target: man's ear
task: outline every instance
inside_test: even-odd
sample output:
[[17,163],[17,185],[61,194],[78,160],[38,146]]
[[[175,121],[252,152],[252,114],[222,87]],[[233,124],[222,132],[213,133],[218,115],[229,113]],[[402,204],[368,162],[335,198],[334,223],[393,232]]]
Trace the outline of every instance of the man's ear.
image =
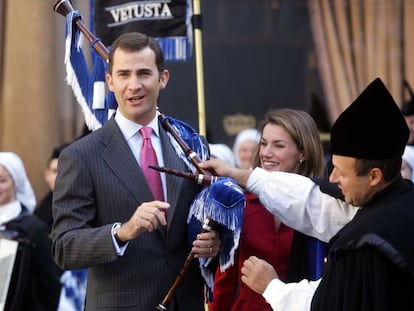
[[167,70],[163,70],[163,71],[160,75],[159,81],[160,85],[160,88],[163,89],[165,88],[169,80],[169,71]]
[[383,179],[383,171],[378,168],[372,168],[370,171],[369,176],[370,180],[370,184],[371,186],[375,186],[380,183]]
[[107,85],[109,90],[112,91],[113,91],[112,82],[112,78],[110,74],[108,73],[106,73],[106,77],[105,75]]

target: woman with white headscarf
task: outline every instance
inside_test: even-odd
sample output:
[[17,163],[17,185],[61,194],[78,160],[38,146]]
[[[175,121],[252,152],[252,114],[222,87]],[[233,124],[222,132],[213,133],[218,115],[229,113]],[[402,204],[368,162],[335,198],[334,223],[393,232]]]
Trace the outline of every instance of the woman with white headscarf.
[[51,254],[51,247],[46,224],[32,214],[36,202],[33,190],[27,177],[22,160],[13,152],[0,152],[0,238],[12,239],[19,242],[5,306],[4,310],[13,311],[36,310],[47,311],[56,311],[60,289],[59,279],[57,277]]
[[234,166],[236,165],[235,158],[233,153],[231,149],[225,144],[220,143],[216,144],[209,144],[210,153],[210,157],[213,158],[217,158],[227,162],[231,165]]
[[249,128],[241,131],[238,134],[233,145],[233,151],[236,162],[237,167],[245,169],[251,168],[252,164],[253,156],[258,147],[260,140],[260,132],[253,128]]

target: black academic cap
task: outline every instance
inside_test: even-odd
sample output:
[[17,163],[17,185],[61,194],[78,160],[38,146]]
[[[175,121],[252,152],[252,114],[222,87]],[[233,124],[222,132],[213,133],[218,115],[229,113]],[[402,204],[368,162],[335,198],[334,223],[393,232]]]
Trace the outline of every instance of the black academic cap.
[[380,79],[376,77],[345,111],[340,115],[332,126],[331,135],[331,146],[332,154],[346,156],[363,159],[380,160],[389,159],[401,156],[408,139],[409,133],[408,127],[400,110],[388,90]]
[[414,115],[414,94],[407,80],[404,79],[404,86],[408,91],[410,98],[409,100],[403,102],[401,109],[402,114],[405,116],[409,116]]

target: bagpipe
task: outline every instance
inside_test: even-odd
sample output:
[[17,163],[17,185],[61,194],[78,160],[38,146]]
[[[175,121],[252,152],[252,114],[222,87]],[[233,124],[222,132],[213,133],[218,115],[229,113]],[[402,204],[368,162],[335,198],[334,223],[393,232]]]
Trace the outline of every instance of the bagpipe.
[[[194,218],[201,223],[201,232],[206,232],[212,230],[219,230],[222,244],[218,259],[221,271],[223,271],[234,263],[234,252],[238,246],[242,222],[242,216],[245,204],[245,199],[243,191],[231,178],[218,176],[214,171],[202,169],[198,164],[208,159],[208,148],[196,131],[186,123],[164,115],[158,111],[158,118],[162,126],[166,131],[177,154],[185,163],[191,173],[178,171],[172,168],[150,167],[162,172],[186,178],[205,186],[196,197],[191,205],[187,221],[188,223]],[[92,49],[106,62],[108,61],[109,51],[102,41],[93,34],[85,25],[79,12],[75,11],[69,0],[60,0],[54,5],[53,10],[66,17],[66,32],[67,36],[65,62],[69,61],[70,53],[79,53],[79,42],[72,43],[73,39],[80,40],[81,34],[88,40]],[[175,289],[179,286],[191,262],[194,258],[194,254],[190,252],[173,284],[160,304],[156,306],[156,310],[165,310],[173,297]],[[212,291],[215,268],[212,272],[208,267],[209,259],[199,258],[200,268],[208,289]],[[91,92],[91,87],[86,87],[76,93],[78,101],[90,101]],[[101,125],[94,115],[90,124],[93,130]],[[90,103],[81,104],[83,110],[90,108],[87,113],[91,116]],[[76,71],[83,70],[84,66],[75,66],[72,70]],[[107,111],[97,116],[108,117]],[[114,108],[114,104],[104,104],[108,108]],[[72,72],[72,76],[80,74],[77,72]],[[78,85],[76,79],[71,85]],[[101,122],[105,120],[100,118]]]

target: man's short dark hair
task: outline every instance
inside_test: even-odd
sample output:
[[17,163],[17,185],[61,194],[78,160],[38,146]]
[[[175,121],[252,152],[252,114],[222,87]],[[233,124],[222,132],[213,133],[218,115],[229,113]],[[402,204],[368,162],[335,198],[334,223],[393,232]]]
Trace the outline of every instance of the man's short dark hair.
[[133,52],[140,51],[147,47],[153,50],[155,54],[155,62],[160,74],[165,68],[164,56],[161,48],[154,38],[148,36],[142,33],[136,32],[129,32],[120,36],[112,43],[108,59],[109,65],[108,72],[112,73],[113,60],[114,54],[117,49],[121,49],[129,52]]
[[363,176],[367,175],[370,170],[374,168],[378,168],[382,171],[384,179],[387,183],[391,181],[398,177],[400,173],[402,160],[400,156],[392,159],[380,160],[356,159],[355,167],[357,176]]

